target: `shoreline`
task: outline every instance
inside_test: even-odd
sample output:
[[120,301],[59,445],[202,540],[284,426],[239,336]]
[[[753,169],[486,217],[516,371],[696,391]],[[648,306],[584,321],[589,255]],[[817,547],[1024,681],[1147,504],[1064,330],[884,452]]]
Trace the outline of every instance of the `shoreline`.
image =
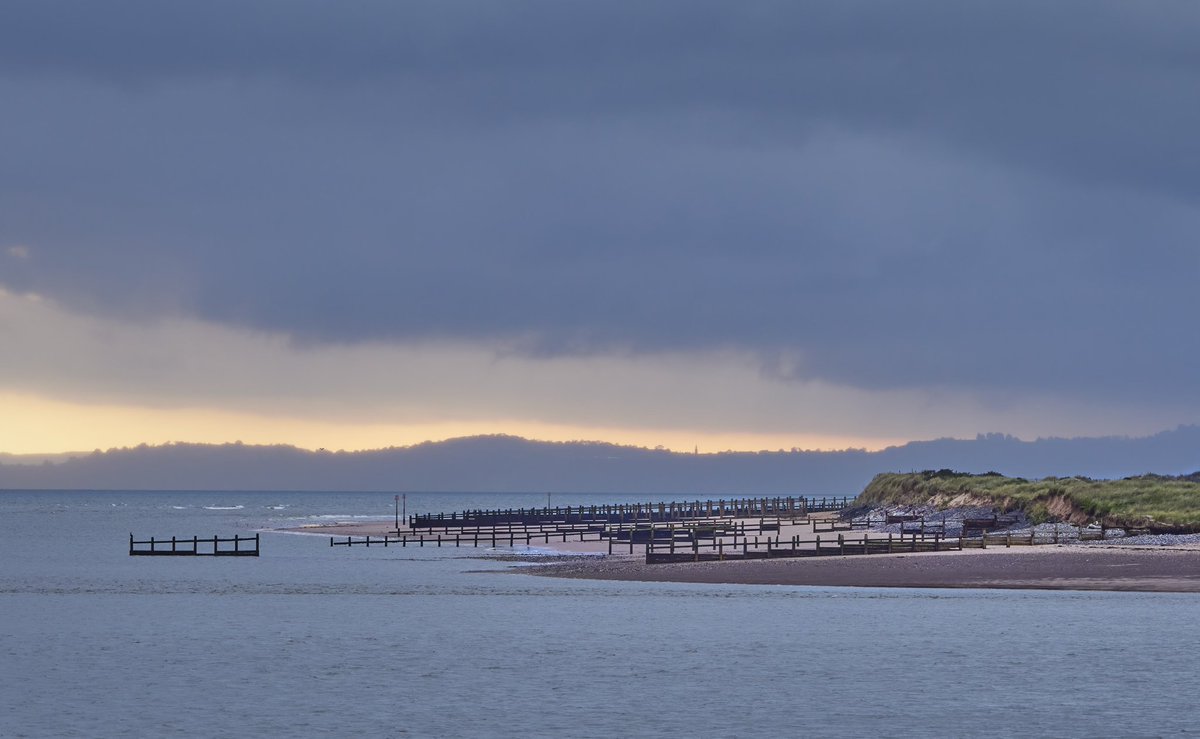
[[1049,545],[1030,549],[996,549],[914,554],[883,554],[837,557],[770,559],[717,562],[646,564],[638,557],[614,557],[523,566],[516,572],[548,577],[620,581],[837,587],[1009,589],[1200,593],[1200,551],[1181,549],[1155,549],[1085,546]]
[[[646,564],[641,554],[606,554],[607,545],[594,542],[537,542],[536,549],[546,554],[528,554],[523,545],[514,549],[523,565],[507,572],[557,578],[626,581],[753,585],[891,588],[960,588],[1200,593],[1200,545],[1166,546],[1108,543],[1043,545],[1034,547],[994,548],[943,552],[910,553]],[[390,522],[339,522],[278,530],[282,532],[329,536],[380,536],[395,529]],[[497,559],[499,550],[487,559]]]

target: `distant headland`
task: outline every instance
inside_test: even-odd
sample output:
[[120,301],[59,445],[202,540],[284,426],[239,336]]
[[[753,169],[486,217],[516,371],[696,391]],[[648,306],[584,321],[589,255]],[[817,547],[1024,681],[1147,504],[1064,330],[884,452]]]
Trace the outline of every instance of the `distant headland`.
[[1141,530],[1156,534],[1191,533],[1200,531],[1200,472],[1180,476],[1142,475],[1116,480],[1098,480],[1082,477],[1036,479],[1010,478],[995,473],[966,474],[945,469],[916,473],[888,473],[877,475],[859,496],[855,503],[864,506],[934,506],[938,507],[991,506],[1005,512],[1020,511],[1033,523],[1060,521],[1081,525],[1098,524],[1106,527]]

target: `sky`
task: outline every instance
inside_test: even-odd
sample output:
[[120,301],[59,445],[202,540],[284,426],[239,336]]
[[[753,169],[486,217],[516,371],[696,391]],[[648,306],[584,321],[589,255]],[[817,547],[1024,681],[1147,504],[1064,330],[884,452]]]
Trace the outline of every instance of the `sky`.
[[686,450],[879,448],[909,440],[1002,431],[1020,436],[1141,435],[1200,420],[1196,320],[1200,312],[1200,5],[1190,2],[658,2],[317,2],[297,0],[55,2],[6,0],[0,11],[0,452],[43,453],[173,441],[291,444],[357,450],[488,432],[555,440],[587,439]]

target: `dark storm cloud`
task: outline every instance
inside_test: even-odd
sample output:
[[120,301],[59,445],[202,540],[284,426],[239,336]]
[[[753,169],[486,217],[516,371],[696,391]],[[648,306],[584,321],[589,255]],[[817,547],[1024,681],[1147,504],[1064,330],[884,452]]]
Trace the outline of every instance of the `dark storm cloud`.
[[38,3],[7,3],[0,12],[0,134],[0,246],[28,245],[29,258],[0,257],[0,285],[44,293],[78,308],[135,315],[173,310],[319,342],[444,337],[491,341],[530,352],[573,353],[731,347],[760,352],[767,372],[878,387],[955,385],[987,392],[1018,388],[1136,401],[1173,395],[1195,403],[1191,320],[1197,313],[1200,95],[1200,13],[1192,4],[1066,3],[423,3]]

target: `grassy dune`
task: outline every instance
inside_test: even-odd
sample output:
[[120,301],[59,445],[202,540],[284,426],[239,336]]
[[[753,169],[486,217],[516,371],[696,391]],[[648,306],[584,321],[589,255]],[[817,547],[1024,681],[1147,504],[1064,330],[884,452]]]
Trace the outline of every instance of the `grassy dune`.
[[1116,480],[1096,480],[1080,477],[1033,480],[1005,477],[995,473],[974,475],[942,470],[913,473],[888,473],[877,475],[860,495],[856,502],[865,505],[992,505],[1005,511],[1022,510],[1037,522],[1059,520],[1080,523],[1098,521],[1113,526],[1147,528],[1159,532],[1200,532],[1200,473],[1179,477],[1147,475]]

